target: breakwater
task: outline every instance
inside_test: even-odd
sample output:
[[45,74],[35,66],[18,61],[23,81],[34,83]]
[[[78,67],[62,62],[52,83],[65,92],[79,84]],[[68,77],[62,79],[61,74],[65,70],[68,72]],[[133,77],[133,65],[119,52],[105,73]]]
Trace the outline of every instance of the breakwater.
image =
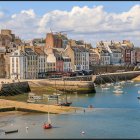
[[128,72],[123,72],[109,73],[102,74],[96,75],[96,78],[94,82],[96,84],[102,84],[115,82],[122,81],[131,80],[136,77],[140,75],[140,71],[130,71]]

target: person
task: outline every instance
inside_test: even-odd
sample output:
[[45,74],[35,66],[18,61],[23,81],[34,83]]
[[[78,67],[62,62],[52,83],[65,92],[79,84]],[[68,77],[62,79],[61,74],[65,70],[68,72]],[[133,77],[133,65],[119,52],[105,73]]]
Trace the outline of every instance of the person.
[[91,105],[89,105],[89,108],[93,108],[93,106]]

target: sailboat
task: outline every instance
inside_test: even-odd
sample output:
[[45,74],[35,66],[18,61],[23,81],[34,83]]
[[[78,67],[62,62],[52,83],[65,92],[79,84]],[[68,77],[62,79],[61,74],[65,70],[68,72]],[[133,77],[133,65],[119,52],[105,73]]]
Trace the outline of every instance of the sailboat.
[[[59,104],[59,105],[64,106],[69,106],[73,103],[72,102],[68,102],[67,99],[67,93],[65,93],[66,97],[65,100],[66,98],[66,102],[60,103]],[[64,92],[65,90],[65,79],[64,81]]]
[[49,115],[49,110],[48,113],[48,122],[46,123],[44,123],[43,128],[46,129],[51,129],[52,128],[51,121]]

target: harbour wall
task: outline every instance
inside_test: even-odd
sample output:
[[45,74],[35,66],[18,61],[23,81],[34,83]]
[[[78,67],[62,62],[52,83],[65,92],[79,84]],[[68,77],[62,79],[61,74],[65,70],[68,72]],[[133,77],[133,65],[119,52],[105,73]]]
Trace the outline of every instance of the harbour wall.
[[131,71],[127,72],[120,72],[116,73],[118,72],[114,73],[108,73],[104,74],[96,75],[96,78],[94,82],[96,84],[102,84],[115,82],[122,81],[131,80],[136,77],[140,75],[140,71]]
[[0,86],[0,96],[10,96],[8,95],[12,96],[24,93],[30,92],[31,90],[27,81],[23,82],[19,82],[9,83],[11,82],[7,83],[9,82],[5,83],[1,83]]
[[[42,85],[48,87],[46,86],[50,86],[57,90],[64,92],[64,91],[67,92],[71,92],[69,93],[76,92],[81,94],[88,93],[96,93],[95,87],[94,86],[94,82],[92,81],[69,81],[65,80],[67,81],[53,80],[41,80],[37,82],[36,80],[36,82],[37,84]],[[32,83],[31,85],[29,81],[30,88],[31,86],[32,88]]]
[[0,84],[0,96],[7,96],[11,95],[11,96],[19,94],[26,93],[32,91],[36,93],[37,92],[41,93],[43,91],[48,94],[48,90],[50,87],[54,90],[51,91],[52,93],[56,91],[55,90],[61,91],[61,93],[68,92],[66,93],[71,93],[76,92],[80,94],[95,93],[96,93],[94,83],[97,84],[102,84],[107,83],[120,81],[127,80],[131,80],[136,77],[140,75],[140,71],[128,71],[130,72],[125,72],[107,73],[103,74],[86,76],[72,77],[66,77],[62,79],[28,79],[17,81],[12,81],[10,82],[3,79],[3,81],[7,81],[5,82]]

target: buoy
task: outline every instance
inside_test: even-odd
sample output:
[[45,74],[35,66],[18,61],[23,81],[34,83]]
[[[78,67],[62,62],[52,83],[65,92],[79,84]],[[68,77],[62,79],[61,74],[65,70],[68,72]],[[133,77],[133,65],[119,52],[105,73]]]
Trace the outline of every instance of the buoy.
[[80,133],[85,134],[85,132],[83,131]]

